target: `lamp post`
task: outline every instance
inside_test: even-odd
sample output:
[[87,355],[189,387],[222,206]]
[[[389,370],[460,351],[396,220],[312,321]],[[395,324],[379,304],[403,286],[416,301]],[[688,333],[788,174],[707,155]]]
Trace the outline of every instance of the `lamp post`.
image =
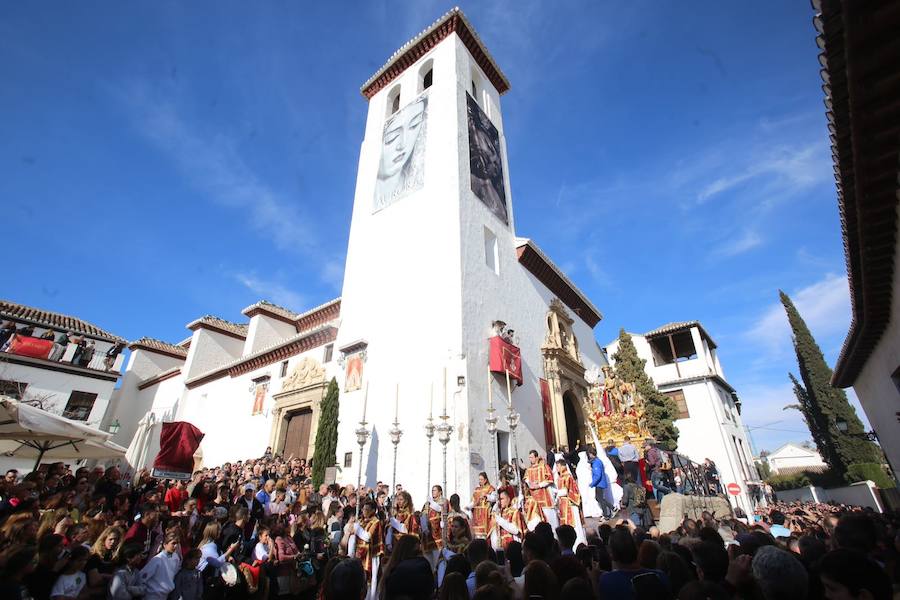
[[430,494],[431,484],[430,475],[431,477],[431,467],[432,443],[436,428],[432,416],[433,394],[433,383],[431,387],[429,405],[429,413],[424,427],[426,436],[428,440],[427,476],[427,487],[426,494]]
[[522,488],[522,480],[520,470],[520,462],[518,450],[516,430],[520,421],[520,414],[514,409],[510,403],[506,417],[507,422],[513,439],[515,464],[515,473],[519,487]]
[[121,427],[118,419],[115,419],[113,423],[110,424],[108,428],[108,432],[113,435],[117,434],[119,432],[120,428]]
[[844,418],[837,418],[835,421],[835,425],[839,432],[843,435],[865,439],[869,441],[877,441],[878,437],[875,431],[852,433],[849,432],[849,424]]

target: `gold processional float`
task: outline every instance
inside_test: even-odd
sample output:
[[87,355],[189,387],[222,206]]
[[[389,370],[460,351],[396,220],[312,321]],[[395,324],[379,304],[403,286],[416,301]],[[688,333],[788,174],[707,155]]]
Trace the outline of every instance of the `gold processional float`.
[[645,407],[644,399],[637,391],[634,384],[618,378],[611,366],[605,366],[601,368],[595,367],[585,372],[585,379],[589,385],[588,394],[584,401],[583,409],[592,433],[603,447],[608,447],[611,441],[616,447],[624,443],[625,437],[629,437],[632,444],[643,454],[643,442],[653,438],[644,421]]

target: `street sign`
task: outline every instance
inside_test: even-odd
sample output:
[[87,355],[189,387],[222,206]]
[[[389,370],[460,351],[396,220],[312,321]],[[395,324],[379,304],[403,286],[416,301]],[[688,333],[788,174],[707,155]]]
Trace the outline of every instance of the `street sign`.
[[727,485],[727,490],[729,494],[736,496],[741,494],[741,486],[736,483],[731,483]]

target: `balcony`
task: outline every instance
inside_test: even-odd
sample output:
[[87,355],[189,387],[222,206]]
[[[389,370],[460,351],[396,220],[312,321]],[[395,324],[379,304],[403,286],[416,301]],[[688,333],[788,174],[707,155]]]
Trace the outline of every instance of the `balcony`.
[[57,367],[57,370],[73,371],[77,372],[81,370],[107,374],[115,379],[119,376],[124,360],[124,344],[120,343],[99,342],[83,337],[76,337],[64,344],[48,339],[29,336],[16,333],[0,348],[0,361],[49,368]]

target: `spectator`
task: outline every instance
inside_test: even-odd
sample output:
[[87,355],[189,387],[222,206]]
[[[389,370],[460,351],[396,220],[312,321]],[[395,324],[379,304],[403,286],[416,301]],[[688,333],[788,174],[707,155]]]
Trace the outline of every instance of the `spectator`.
[[758,550],[752,560],[752,575],[764,600],[803,600],[807,597],[808,585],[808,575],[799,560],[789,553],[773,546],[764,546]]
[[664,586],[668,586],[668,581],[663,573],[654,569],[644,569],[637,563],[638,551],[633,536],[626,528],[618,527],[610,534],[609,547],[613,570],[602,574],[598,582],[598,589],[601,598],[634,599],[632,581],[636,576],[645,575],[652,575],[658,578]]
[[890,578],[879,565],[858,551],[846,549],[838,549],[824,556],[819,566],[819,571],[826,598],[870,598],[874,600],[890,600],[893,596]]
[[181,568],[174,578],[174,588],[167,600],[202,600],[203,596],[203,584],[201,574],[197,567],[201,557],[201,550],[194,548],[188,550],[184,557]]
[[622,463],[623,469],[626,476],[630,474],[633,482],[640,483],[639,458],[638,451],[631,442],[630,437],[625,436],[623,444],[618,449],[618,456]]
[[605,471],[605,467],[602,461],[597,457],[596,452],[593,448],[589,448],[586,453],[591,469],[591,478],[590,487],[594,489],[596,499],[601,509],[603,517],[607,519],[611,517],[615,512],[612,505],[606,498],[606,491],[609,486],[609,479]]
[[90,593],[90,597],[101,600],[105,598],[115,569],[119,548],[123,540],[123,533],[121,528],[112,526],[103,530],[94,543],[91,549],[91,554],[86,564],[85,571],[87,576]]
[[52,587],[50,594],[51,600],[77,600],[80,596],[87,583],[87,577],[83,571],[90,555],[90,550],[83,546],[78,546],[71,550],[66,563]]

